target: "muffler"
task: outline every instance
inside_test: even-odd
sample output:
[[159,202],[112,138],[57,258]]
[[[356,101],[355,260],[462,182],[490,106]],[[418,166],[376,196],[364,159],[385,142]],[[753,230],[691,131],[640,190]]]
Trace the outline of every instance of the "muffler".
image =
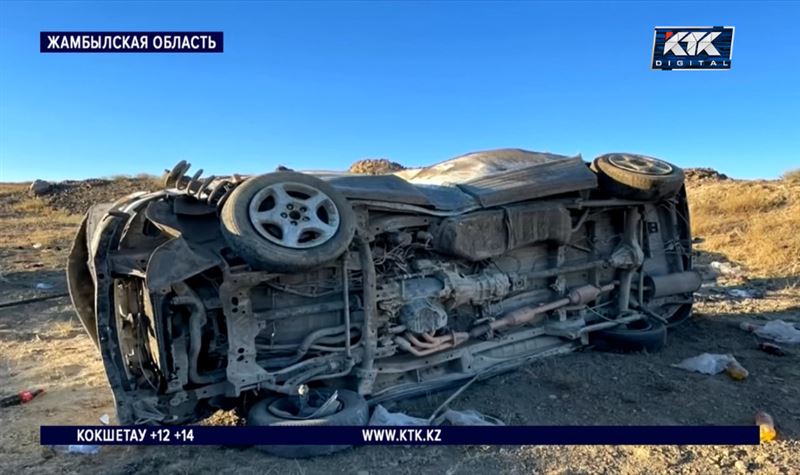
[[693,292],[700,288],[702,282],[699,273],[692,271],[681,272],[658,276],[645,276],[644,281],[646,291],[646,295],[650,298],[655,298],[688,293]]

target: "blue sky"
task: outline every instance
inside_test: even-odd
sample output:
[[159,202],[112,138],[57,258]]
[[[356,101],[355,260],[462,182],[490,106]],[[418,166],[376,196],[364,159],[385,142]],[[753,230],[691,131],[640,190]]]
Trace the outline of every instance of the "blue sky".
[[[361,3],[64,2],[23,4],[0,2],[0,181],[77,178],[146,172],[157,173],[184,158],[214,174],[268,172],[280,163],[297,169],[342,169],[361,157],[385,157],[410,166],[429,164],[474,150],[511,146],[567,154],[582,153],[585,159],[610,151],[631,151],[657,156],[683,166],[711,166],[738,178],[776,177],[786,170],[800,167],[800,74],[796,35],[800,3],[597,3],[593,2],[503,3]],[[222,30],[225,34],[224,54],[39,54],[38,33],[43,30],[107,31]],[[732,25],[737,27],[731,72],[666,72],[649,70],[654,25]]]

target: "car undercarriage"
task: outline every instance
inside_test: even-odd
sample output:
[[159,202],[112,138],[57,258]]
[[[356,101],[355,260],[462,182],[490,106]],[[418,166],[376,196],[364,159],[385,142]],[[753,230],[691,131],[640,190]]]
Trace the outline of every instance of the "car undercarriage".
[[[370,404],[417,395],[504,372],[531,361],[589,345],[623,351],[655,351],[665,343],[667,328],[688,318],[699,277],[691,268],[691,238],[682,170],[661,160],[630,154],[604,154],[589,166],[580,158],[506,149],[469,154],[430,167],[377,176],[285,170],[251,177],[188,175],[188,164],[181,162],[166,176],[164,189],[131,195],[111,204],[93,206],[83,221],[69,259],[68,280],[73,302],[84,325],[99,347],[114,395],[120,423],[182,424],[200,420],[219,408],[243,407],[269,397],[301,401],[282,411],[272,407],[272,416],[298,421],[323,417],[338,393],[347,390]],[[309,393],[327,394],[309,409]],[[349,423],[366,424],[362,415]]]

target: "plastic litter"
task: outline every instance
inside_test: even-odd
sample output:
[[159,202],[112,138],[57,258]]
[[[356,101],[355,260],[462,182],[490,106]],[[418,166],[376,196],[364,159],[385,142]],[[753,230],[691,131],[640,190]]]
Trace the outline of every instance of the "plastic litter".
[[734,380],[744,380],[749,376],[749,372],[739,363],[734,359],[733,361],[729,362],[725,369],[726,373]]
[[755,423],[760,427],[760,438],[761,442],[767,442],[775,439],[777,435],[777,431],[776,431],[773,418],[765,412],[761,411],[755,414]]
[[104,425],[106,425],[106,426],[110,424],[110,418],[108,414],[104,414],[99,417],[99,421]]
[[456,391],[447,398],[443,403],[439,405],[427,419],[430,424],[434,421],[438,421],[437,424],[440,424],[444,419],[443,413],[454,400],[459,396],[473,383],[478,379],[478,375],[475,376],[467,381]]
[[758,346],[759,350],[763,351],[763,352],[777,356],[785,356],[786,352],[779,346],[775,344],[767,342],[760,342]]
[[763,297],[761,293],[755,291],[744,289],[731,289],[727,291],[728,295],[735,298],[740,298],[747,299],[758,298]]
[[714,375],[720,373],[725,370],[732,361],[736,361],[732,355],[728,354],[716,354],[704,353],[700,355],[686,359],[677,364],[671,366],[691,371],[698,372],[703,374]]
[[743,322],[738,326],[743,330],[749,332],[754,332],[757,328],[758,330],[759,326],[753,323],[747,322]]
[[35,389],[33,390],[25,390],[13,395],[5,396],[0,398],[0,407],[6,407],[28,403],[36,397],[44,392],[44,389]]
[[457,410],[448,409],[443,413],[443,418],[455,426],[505,426],[504,422],[496,418],[482,414],[475,410],[455,411]]
[[69,445],[66,453],[77,454],[84,454],[88,455],[95,454],[99,452],[100,446],[98,445]]
[[505,425],[503,421],[471,409],[462,411],[448,409],[434,420],[430,420],[407,415],[401,412],[390,412],[381,405],[377,405],[374,409],[368,425],[373,426],[418,426],[439,425],[446,421],[455,426],[501,426]]
[[780,343],[795,344],[800,343],[800,330],[797,329],[794,324],[780,320],[777,320],[769,322],[763,326],[754,330],[754,332],[757,336]]
[[65,446],[53,446],[52,448],[57,452],[72,454],[92,455],[98,453],[100,449],[100,445],[67,445]]
[[53,288],[53,285],[48,283],[47,283],[40,282],[35,284],[35,288],[41,290],[48,290]]
[[743,272],[741,268],[737,267],[725,262],[713,261],[708,266],[718,272],[718,274],[728,276],[742,276]]
[[400,412],[390,412],[381,405],[379,404],[374,408],[373,413],[368,423],[371,426],[424,426],[428,425],[428,420],[423,418],[414,417]]
[[739,380],[745,379],[749,376],[749,372],[730,354],[716,354],[704,353],[700,355],[686,359],[677,364],[671,365],[678,368],[710,375],[714,375],[725,371],[732,379]]

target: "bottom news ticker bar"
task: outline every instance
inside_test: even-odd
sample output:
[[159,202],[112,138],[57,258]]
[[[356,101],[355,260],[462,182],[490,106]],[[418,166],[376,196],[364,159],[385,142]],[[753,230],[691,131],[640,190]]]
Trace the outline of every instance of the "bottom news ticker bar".
[[93,444],[98,445],[221,445],[230,446],[253,445],[328,445],[332,444],[353,445],[603,445],[757,445],[759,441],[759,426],[516,426],[366,427],[310,427],[170,426],[41,426],[40,441],[43,445]]

